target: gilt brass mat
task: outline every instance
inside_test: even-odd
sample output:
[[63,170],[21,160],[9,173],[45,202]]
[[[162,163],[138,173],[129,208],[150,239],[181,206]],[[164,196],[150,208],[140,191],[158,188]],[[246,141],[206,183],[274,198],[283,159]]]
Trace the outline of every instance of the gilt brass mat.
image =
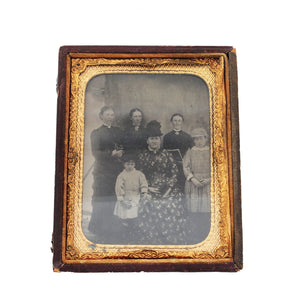
[[[65,174],[63,232],[63,261],[69,263],[121,263],[130,261],[134,258],[140,258],[134,263],[165,262],[199,261],[206,262],[226,261],[232,259],[232,246],[231,187],[230,150],[229,119],[229,97],[227,71],[227,57],[223,54],[198,54],[170,55],[165,54],[157,55],[146,54],[142,55],[134,54],[112,55],[70,53],[67,58],[66,83],[67,90],[66,133],[65,149],[67,153],[64,166]],[[95,244],[88,240],[83,233],[81,225],[82,211],[82,190],[84,138],[84,122],[85,92],[87,84],[94,76],[110,73],[149,73],[172,74],[189,74],[201,77],[206,83],[209,89],[210,105],[211,159],[211,229],[206,239],[199,244],[193,245],[112,245]]]

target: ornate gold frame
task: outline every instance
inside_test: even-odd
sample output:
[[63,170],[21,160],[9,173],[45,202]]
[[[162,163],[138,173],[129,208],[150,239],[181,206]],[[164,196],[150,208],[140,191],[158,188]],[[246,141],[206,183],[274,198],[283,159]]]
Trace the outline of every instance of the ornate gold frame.
[[[230,95],[228,69],[228,57],[223,53],[171,53],[147,53],[141,54],[133,53],[69,53],[66,57],[66,83],[65,138],[64,145],[66,154],[64,158],[64,181],[62,231],[62,264],[123,264],[133,262],[137,264],[176,263],[225,263],[233,260],[233,220],[231,142]],[[85,88],[89,80],[96,75],[108,73],[123,73],[174,73],[191,74],[201,77],[209,87],[211,119],[211,176],[212,180],[211,191],[211,230],[207,238],[202,242],[196,245],[181,246],[151,245],[110,245],[94,244],[86,238],[82,231],[81,224],[82,186],[84,127]]]

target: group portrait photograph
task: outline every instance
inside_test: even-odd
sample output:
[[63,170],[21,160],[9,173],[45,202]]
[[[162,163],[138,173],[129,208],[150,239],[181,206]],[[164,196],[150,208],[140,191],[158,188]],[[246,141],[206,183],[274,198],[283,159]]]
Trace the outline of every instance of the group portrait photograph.
[[211,177],[210,116],[209,91],[205,81],[198,76],[187,74],[117,74],[98,74],[88,82],[85,93],[84,155],[83,172],[83,188],[82,229],[85,236],[92,242],[98,244],[153,245],[193,245],[204,241],[210,232],[211,212],[211,197],[210,193]]

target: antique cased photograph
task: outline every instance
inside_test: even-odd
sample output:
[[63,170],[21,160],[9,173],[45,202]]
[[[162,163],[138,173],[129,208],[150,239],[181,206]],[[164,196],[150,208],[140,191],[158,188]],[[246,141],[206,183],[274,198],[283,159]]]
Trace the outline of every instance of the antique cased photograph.
[[241,213],[238,110],[236,53],[234,47],[183,47],[65,46],[60,49],[59,59],[55,202],[53,241],[53,271],[93,272],[124,271],[236,271],[242,269],[242,234]]

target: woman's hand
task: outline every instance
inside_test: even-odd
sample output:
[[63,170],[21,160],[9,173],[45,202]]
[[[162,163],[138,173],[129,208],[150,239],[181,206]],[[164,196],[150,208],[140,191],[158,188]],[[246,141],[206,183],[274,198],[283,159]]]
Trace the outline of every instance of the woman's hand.
[[131,201],[125,199],[121,201],[121,205],[127,209],[128,209],[132,208],[132,204]]
[[211,182],[210,178],[206,178],[201,180],[200,179],[200,184],[201,182],[202,186],[206,186],[207,185]]
[[121,158],[124,152],[124,150],[113,150],[112,152],[112,156],[115,157]]
[[195,186],[200,188],[200,187],[204,186],[203,185],[199,180],[194,177],[191,179],[191,181]]
[[170,187],[165,193],[162,198],[164,198],[168,197],[169,193],[170,195],[171,189]]
[[158,188],[150,187],[148,188],[149,192],[156,194],[160,193],[159,192],[159,189]]

